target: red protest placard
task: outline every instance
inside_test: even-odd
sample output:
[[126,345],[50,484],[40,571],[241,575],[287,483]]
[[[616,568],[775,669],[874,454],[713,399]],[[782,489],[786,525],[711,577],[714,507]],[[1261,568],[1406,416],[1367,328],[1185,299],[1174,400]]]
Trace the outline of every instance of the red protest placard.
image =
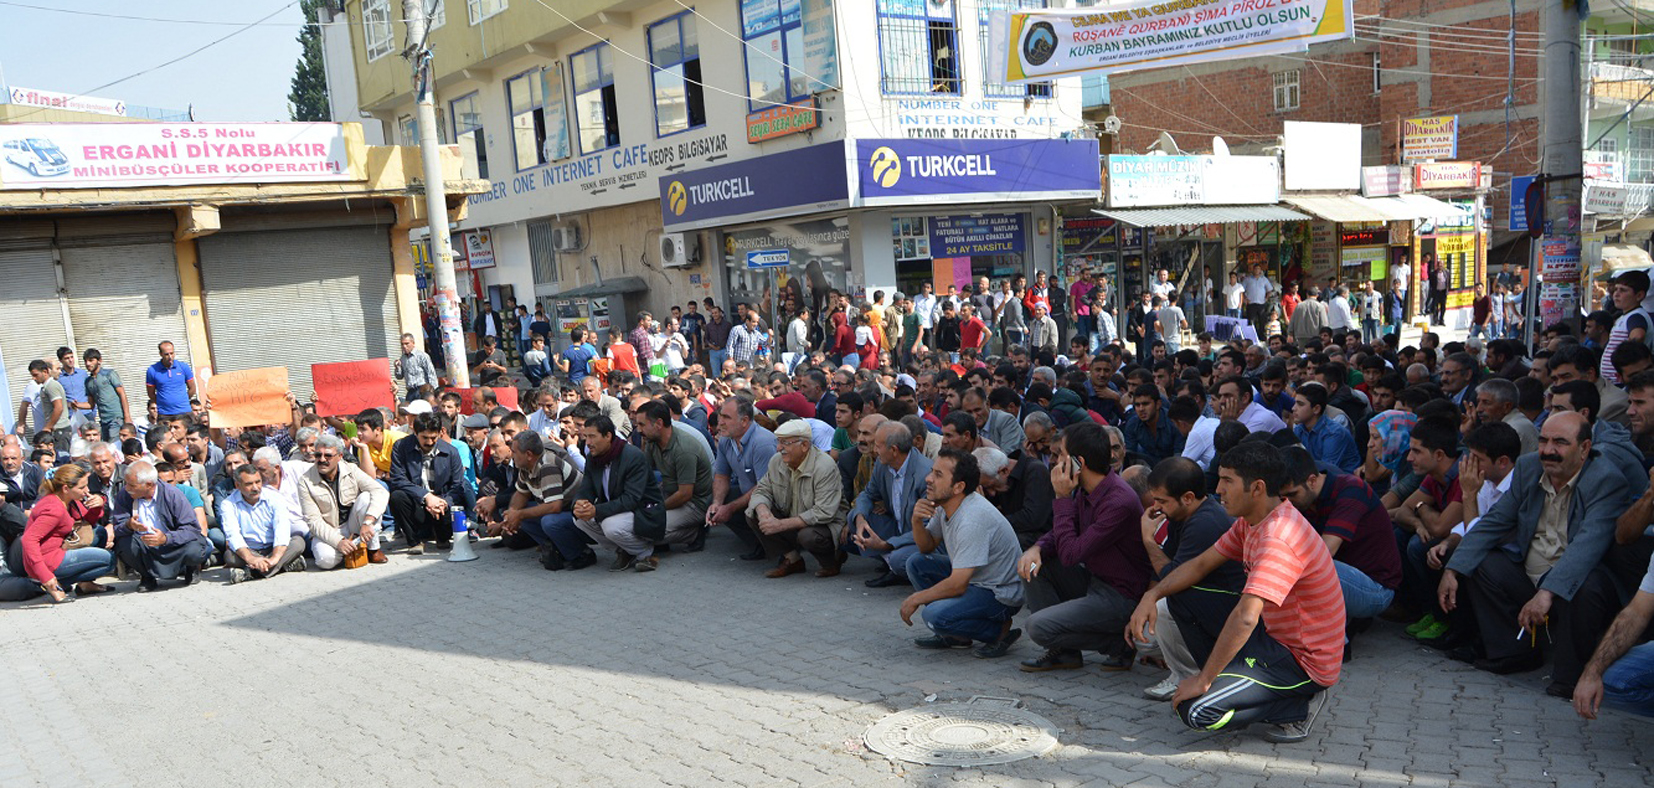
[[320,416],[354,416],[362,411],[370,408],[395,406],[394,388],[391,379],[388,359],[372,359],[363,361],[315,364],[311,366],[316,409]]
[[[512,387],[492,387],[499,405],[510,410],[520,410],[519,403],[518,390]],[[473,388],[454,388],[449,390],[461,395],[461,413],[468,416],[474,412],[473,399]]]
[[286,398],[288,391],[288,370],[285,366],[217,373],[208,381],[209,422],[212,427],[248,427],[288,423],[291,419],[291,408]]

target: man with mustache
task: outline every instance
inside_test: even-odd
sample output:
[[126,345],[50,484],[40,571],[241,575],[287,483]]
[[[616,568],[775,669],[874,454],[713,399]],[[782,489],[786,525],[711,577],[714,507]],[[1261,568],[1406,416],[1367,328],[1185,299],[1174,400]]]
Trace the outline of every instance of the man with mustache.
[[[1592,650],[1621,606],[1610,571],[1602,561],[1613,540],[1615,519],[1629,503],[1622,475],[1609,462],[1593,456],[1591,423],[1581,413],[1561,412],[1548,418],[1541,433],[1538,453],[1523,456],[1516,464],[1510,489],[1464,538],[1448,563],[1438,589],[1439,603],[1449,613],[1455,608],[1464,584],[1487,655],[1475,663],[1478,668],[1500,674],[1532,671],[1544,663],[1540,639],[1550,641],[1555,660],[1547,694],[1570,699]],[[1516,553],[1499,547],[1509,541]]]

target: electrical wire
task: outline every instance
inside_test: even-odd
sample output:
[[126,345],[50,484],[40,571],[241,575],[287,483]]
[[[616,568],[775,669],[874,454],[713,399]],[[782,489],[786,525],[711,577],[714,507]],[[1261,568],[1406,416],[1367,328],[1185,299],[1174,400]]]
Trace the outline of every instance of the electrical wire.
[[[1355,16],[1356,21],[1379,20],[1386,23],[1430,29],[1441,29],[1459,32],[1463,34],[1488,34],[1502,39],[1506,37],[1508,29],[1503,30],[1495,28],[1468,27],[1466,23],[1450,24],[1432,23],[1414,19],[1405,19],[1374,15]],[[1539,31],[1531,31],[1515,30],[1517,37],[1525,37],[1542,40],[1545,36]]]
[[[256,26],[297,5],[300,0],[292,0],[259,20],[244,25],[214,40],[172,59],[73,95],[72,98],[79,98],[148,74],[182,61],[225,41]],[[48,111],[49,107],[40,107],[12,118],[12,122],[18,122],[34,115]]]

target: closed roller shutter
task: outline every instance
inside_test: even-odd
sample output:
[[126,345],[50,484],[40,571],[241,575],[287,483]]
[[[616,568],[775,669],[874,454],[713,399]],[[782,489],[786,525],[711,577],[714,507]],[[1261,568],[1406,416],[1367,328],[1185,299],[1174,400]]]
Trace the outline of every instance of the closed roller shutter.
[[58,348],[67,344],[49,238],[21,240],[0,238],[0,314],[5,322],[0,327],[0,352],[3,352],[6,378],[13,399],[10,406],[13,415],[30,379],[26,368],[32,360],[54,356]]
[[120,375],[134,416],[142,414],[147,403],[145,371],[158,358],[157,345],[163,341],[173,342],[178,359],[189,362],[191,358],[185,327],[172,235],[174,220],[170,213],[60,221],[57,240],[69,299],[70,317],[79,351],[98,347],[106,364]]
[[398,320],[393,287],[393,267],[388,226],[365,226],[238,232],[224,231],[198,240],[210,339],[217,372],[286,365],[292,390],[303,400],[312,396],[310,364],[392,357],[400,353]]

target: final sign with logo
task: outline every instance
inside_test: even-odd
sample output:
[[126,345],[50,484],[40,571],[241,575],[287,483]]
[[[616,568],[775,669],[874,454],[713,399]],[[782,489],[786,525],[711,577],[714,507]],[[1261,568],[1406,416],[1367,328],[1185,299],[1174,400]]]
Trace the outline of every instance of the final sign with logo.
[[1032,193],[1048,198],[1096,198],[1101,182],[1097,142],[1093,140],[968,140],[864,139],[856,141],[860,205],[884,205],[932,202],[941,199],[982,202],[1004,199],[1025,199]]

